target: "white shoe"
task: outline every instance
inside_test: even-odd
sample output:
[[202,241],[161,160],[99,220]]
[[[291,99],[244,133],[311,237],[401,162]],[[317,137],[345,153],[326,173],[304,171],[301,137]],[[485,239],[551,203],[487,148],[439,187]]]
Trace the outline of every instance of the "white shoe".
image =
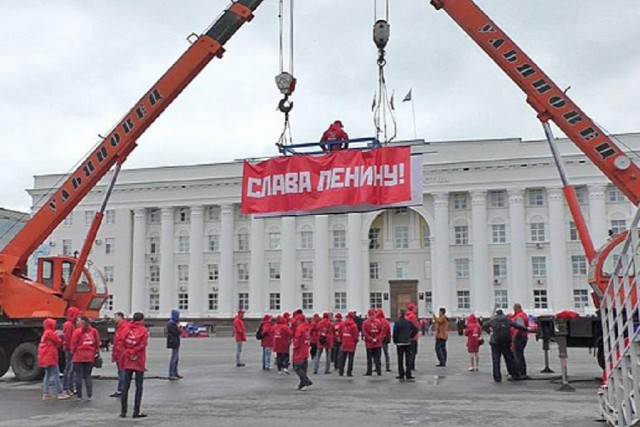
[[301,391],[306,391],[308,390],[308,386],[304,386],[298,389]]
[[469,366],[468,371],[473,372],[471,371],[475,371],[475,368],[474,367],[470,367]]
[[284,373],[288,375],[290,375],[291,374],[289,370],[288,369],[284,369]]

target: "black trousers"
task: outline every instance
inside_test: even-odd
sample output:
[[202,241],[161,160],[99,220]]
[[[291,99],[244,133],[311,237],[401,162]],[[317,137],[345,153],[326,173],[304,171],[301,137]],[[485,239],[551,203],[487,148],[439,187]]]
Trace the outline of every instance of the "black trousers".
[[416,370],[415,369],[415,361],[417,356],[418,350],[418,341],[416,340],[412,340],[410,345],[411,349],[410,353],[407,359],[407,367],[412,371]]
[[367,359],[367,369],[366,374],[370,375],[372,372],[372,365],[375,364],[375,369],[377,374],[381,376],[381,348],[380,347],[376,348],[366,349]]
[[[398,376],[401,378],[412,378],[412,370],[410,364],[412,357],[412,345],[397,345],[398,367]],[[404,368],[406,363],[406,369]]]
[[446,346],[447,340],[443,339],[438,339],[437,337],[435,344],[435,351],[440,365],[446,366],[447,358],[447,350]]
[[310,344],[310,353],[311,359],[314,359],[317,352],[317,345],[312,344],[311,346]]
[[140,414],[140,409],[143,391],[144,372],[142,371],[125,370],[125,379],[124,388],[122,392],[121,401],[121,413],[126,415],[128,406],[128,396],[131,383],[133,377],[135,376],[135,383],[136,389],[134,403],[134,407],[133,414]]
[[386,371],[390,371],[390,363],[389,348],[389,344],[386,340],[385,342],[384,340],[382,349],[385,359],[385,365]]
[[[341,351],[340,353],[338,370],[339,368],[339,374],[342,375],[344,374],[345,363],[348,363],[347,367],[347,375],[352,376],[354,357],[355,352],[347,352]],[[348,358],[348,362],[347,361]]]
[[517,370],[513,354],[511,350],[511,343],[505,343],[503,344],[491,344],[492,359],[493,367],[493,377],[496,382],[500,382],[502,378],[500,365],[501,357],[504,358],[508,373],[515,379],[519,379],[520,376]]
[[305,360],[301,362],[294,362],[293,367],[300,380],[298,388],[302,388],[304,386],[310,385],[313,383],[309,379],[307,373],[308,366],[308,362],[309,361]]
[[282,371],[284,369],[288,368],[289,354],[290,353],[277,353],[276,356],[276,363],[278,371]]
[[339,369],[340,365],[341,345],[340,341],[335,341],[334,344],[332,351],[332,360],[334,364],[334,369]]
[[517,367],[518,371],[521,376],[527,376],[527,369],[525,357],[524,352],[527,345],[528,339],[527,337],[515,337],[514,340],[514,355],[515,363]]

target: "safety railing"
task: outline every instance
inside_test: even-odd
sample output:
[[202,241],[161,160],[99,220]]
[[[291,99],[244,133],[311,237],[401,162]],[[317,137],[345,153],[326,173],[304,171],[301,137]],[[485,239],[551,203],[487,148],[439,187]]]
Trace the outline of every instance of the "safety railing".
[[341,149],[347,144],[349,150],[357,150],[361,151],[374,149],[382,146],[380,142],[376,138],[370,137],[363,138],[356,138],[344,141],[331,141],[315,142],[277,145],[281,154],[286,155],[310,155],[325,154],[328,152],[332,151],[333,147],[337,147]]

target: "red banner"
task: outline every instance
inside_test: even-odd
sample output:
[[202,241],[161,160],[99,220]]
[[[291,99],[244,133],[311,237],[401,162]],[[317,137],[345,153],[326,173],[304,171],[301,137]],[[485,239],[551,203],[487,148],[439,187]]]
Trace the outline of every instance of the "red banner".
[[242,198],[242,213],[247,214],[291,214],[298,215],[306,213],[332,212],[331,208],[357,207],[361,205],[370,206],[371,210],[412,200],[410,147],[384,147],[368,151],[346,150],[319,156],[296,156],[275,158],[256,164],[245,163],[243,169]]

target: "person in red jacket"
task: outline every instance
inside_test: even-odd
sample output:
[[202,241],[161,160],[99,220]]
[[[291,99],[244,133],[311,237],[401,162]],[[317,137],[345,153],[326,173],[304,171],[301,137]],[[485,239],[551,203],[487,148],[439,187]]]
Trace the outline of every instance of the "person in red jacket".
[[[333,124],[331,124],[328,128],[323,134],[321,138],[321,143],[320,145],[323,151],[327,152],[331,152],[343,150],[348,148],[348,143],[349,137],[347,133],[343,130],[343,125],[340,120],[336,120]],[[346,141],[343,143],[331,143],[336,141]]]
[[310,328],[309,323],[305,320],[301,320],[296,327],[293,343],[293,363],[294,369],[300,380],[298,387],[298,390],[305,391],[313,384],[307,374],[310,340]]
[[334,334],[333,324],[331,320],[329,311],[323,314],[323,319],[319,322],[317,327],[318,331],[318,350],[314,359],[313,373],[317,374],[319,369],[320,361],[324,350],[326,358],[325,369],[325,374],[331,374],[330,366],[331,366],[330,356],[333,346]]
[[287,325],[286,320],[281,316],[277,316],[276,323],[271,330],[273,338],[273,349],[276,353],[276,363],[279,376],[283,373],[290,374],[288,369],[289,363],[289,356],[291,341],[293,335],[291,330]]
[[237,344],[236,359],[236,367],[243,367],[246,365],[241,362],[241,355],[243,343],[246,341],[246,327],[243,320],[244,316],[244,309],[239,309],[233,323],[234,332],[235,340]]
[[345,364],[348,358],[347,377],[352,377],[353,363],[355,353],[358,340],[359,331],[354,319],[355,319],[355,312],[349,312],[345,321],[340,323],[339,332],[341,347],[339,365],[339,375],[344,376]]
[[56,321],[53,319],[45,319],[43,322],[44,331],[41,337],[38,349],[38,364],[44,371],[44,377],[42,387],[43,401],[54,397],[49,392],[50,383],[53,382],[55,386],[56,394],[57,399],[62,400],[67,399],[71,396],[64,391],[60,379],[58,355],[62,344],[62,340],[56,331]]
[[[412,372],[416,371],[415,366],[415,361],[417,357],[418,351],[418,347],[419,333],[418,335],[413,336],[411,342],[411,350],[408,357],[407,362],[408,370],[409,368]],[[405,318],[412,323],[418,328],[420,327],[416,312],[417,308],[413,302],[407,305],[406,311]]]
[[464,334],[467,338],[467,348],[470,355],[470,364],[469,371],[478,371],[479,367],[479,349],[481,344],[480,341],[482,337],[482,328],[475,315],[472,313],[467,318]]
[[[516,368],[520,374],[520,377],[524,379],[530,379],[527,374],[527,370],[526,361],[524,353],[528,342],[528,332],[512,328],[511,330],[513,339],[514,357]],[[516,303],[513,308],[515,310],[511,320],[515,323],[526,328],[529,328],[529,320],[527,315],[523,310],[520,304]]]
[[380,323],[382,327],[382,351],[384,354],[385,369],[387,372],[391,372],[391,361],[389,358],[389,344],[391,341],[391,325],[384,314],[384,310],[380,308],[376,311],[376,317]]
[[114,340],[112,350],[112,362],[116,364],[118,371],[117,391],[110,395],[112,397],[120,397],[124,388],[125,378],[125,372],[122,366],[122,355],[124,340],[128,331],[128,322],[126,321],[122,312],[118,312],[114,314],[113,320],[115,324],[115,329]]
[[65,364],[63,378],[63,390],[69,394],[75,394],[75,383],[74,372],[71,349],[71,340],[73,332],[76,328],[77,324],[77,318],[79,314],[79,310],[74,307],[69,307],[67,310],[67,319],[63,325],[63,329],[62,346],[65,358]]
[[335,319],[333,325],[333,336],[334,338],[332,354],[332,360],[334,364],[334,369],[337,370],[339,369],[339,364],[341,348],[341,338],[339,334],[339,329],[342,322],[342,313],[336,313],[334,317]]
[[259,327],[260,329],[262,353],[262,362],[263,370],[271,370],[271,359],[273,343],[273,339],[271,331],[272,327],[272,319],[271,315],[267,314],[263,318],[263,319]]
[[136,312],[128,326],[122,349],[122,366],[125,371],[125,381],[121,401],[121,410],[120,417],[127,417],[128,395],[132,379],[135,375],[135,381],[136,389],[134,403],[133,418],[144,418],[148,416],[140,411],[143,389],[144,372],[146,371],[146,351],[148,343],[148,332],[144,324],[144,316],[141,312]]
[[381,352],[382,342],[384,335],[383,327],[376,317],[376,313],[374,309],[368,309],[368,318],[363,322],[362,331],[367,351],[367,370],[365,376],[372,376],[372,364],[375,364],[376,373],[379,377],[381,374]]
[[85,385],[87,393],[87,399],[91,401],[93,396],[92,371],[96,357],[99,353],[99,347],[100,341],[98,333],[96,329],[92,327],[88,318],[83,315],[80,319],[80,325],[72,334],[71,344],[72,360],[74,364],[74,372],[76,384],[77,396],[78,400],[83,400],[82,389],[83,381]]
[[310,353],[311,359],[315,359],[317,351],[318,341],[318,325],[321,320],[319,313],[314,313],[313,317],[310,323]]

